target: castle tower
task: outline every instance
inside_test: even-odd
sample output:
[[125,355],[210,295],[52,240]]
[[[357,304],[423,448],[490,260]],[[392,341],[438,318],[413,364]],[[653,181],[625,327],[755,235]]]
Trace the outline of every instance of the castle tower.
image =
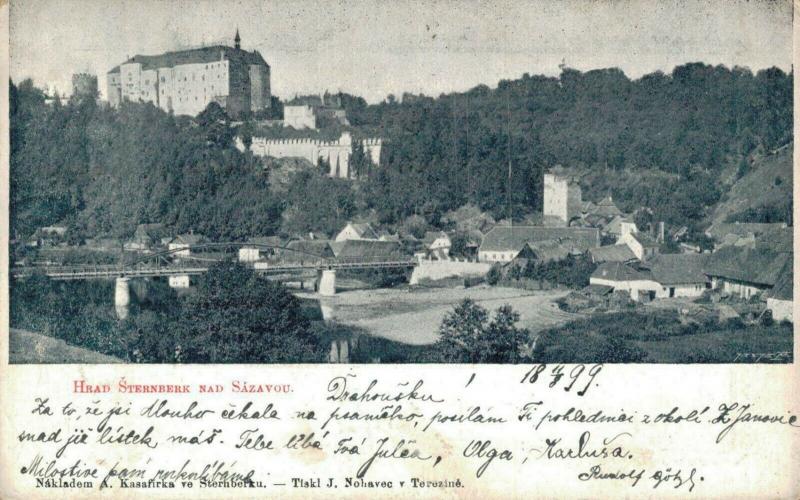
[[237,27],[235,36],[234,41],[234,47],[237,49],[241,49],[241,39],[239,34],[238,27]]
[[582,199],[582,195],[580,187],[569,178],[551,172],[544,174],[544,194],[543,213],[545,225],[560,226],[567,226],[572,218],[580,214]]

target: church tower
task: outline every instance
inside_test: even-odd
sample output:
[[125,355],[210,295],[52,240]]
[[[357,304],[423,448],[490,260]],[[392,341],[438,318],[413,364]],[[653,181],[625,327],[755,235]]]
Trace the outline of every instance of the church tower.
[[234,47],[237,49],[241,49],[241,40],[238,29],[237,27],[234,41]]

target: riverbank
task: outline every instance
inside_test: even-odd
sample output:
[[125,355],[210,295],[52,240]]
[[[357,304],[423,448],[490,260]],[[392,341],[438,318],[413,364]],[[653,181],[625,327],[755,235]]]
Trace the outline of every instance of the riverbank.
[[356,327],[371,335],[411,345],[426,345],[435,343],[438,338],[438,330],[444,316],[465,298],[470,298],[482,306],[492,311],[505,304],[510,304],[520,315],[520,325],[534,332],[567,322],[580,316],[562,311],[555,305],[555,300],[566,295],[567,291],[530,291],[521,289],[481,285],[476,287],[435,288],[413,287],[345,291],[334,296],[320,298],[322,307],[328,311],[327,319],[331,319],[339,323]]

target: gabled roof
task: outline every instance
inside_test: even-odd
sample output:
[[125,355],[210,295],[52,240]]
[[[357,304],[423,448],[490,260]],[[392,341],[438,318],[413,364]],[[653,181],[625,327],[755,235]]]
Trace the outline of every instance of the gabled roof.
[[735,247],[725,247],[713,253],[705,267],[704,272],[710,276],[720,277],[759,285],[774,286],[787,262],[791,264],[794,253],[765,251],[761,250]]
[[519,251],[526,242],[558,241],[573,251],[581,252],[599,246],[599,230],[595,228],[561,227],[527,226],[502,226],[498,225],[484,235],[479,251]]
[[341,230],[344,231],[348,226],[352,228],[355,233],[361,238],[368,239],[378,239],[379,236],[369,223],[356,223],[350,222]]
[[706,282],[707,278],[703,271],[710,255],[708,254],[684,253],[680,254],[661,254],[654,257],[645,265],[650,269],[653,279],[663,285],[696,284],[701,284]]
[[599,202],[598,201],[596,208],[591,212],[595,214],[607,217],[611,217],[624,214],[614,203],[611,197],[608,196]]
[[514,260],[530,259],[534,259],[539,262],[552,262],[562,260],[568,257],[570,253],[570,249],[557,241],[549,240],[551,241],[533,242],[526,242]]
[[138,225],[134,234],[133,239],[139,240],[143,240],[147,239],[153,241],[158,241],[166,235],[166,230],[163,224],[159,223],[154,223],[150,224],[140,224]]
[[[168,68],[188,64],[201,64],[219,62],[224,55],[224,59],[234,62],[240,62],[247,65],[260,65],[269,66],[258,51],[249,52],[241,49],[220,45],[164,53],[157,55],[136,55],[122,64],[137,63],[142,64],[142,70],[151,70],[161,68]],[[120,71],[120,64],[112,69],[107,73],[116,73]]]
[[611,245],[590,249],[589,251],[593,261],[597,263],[608,262],[629,262],[637,259],[635,255],[628,245],[624,244],[619,244],[615,245]]
[[650,279],[650,276],[646,273],[641,272],[623,263],[617,262],[607,262],[599,265],[596,270],[592,273],[591,278],[594,278],[613,281],[630,281]]

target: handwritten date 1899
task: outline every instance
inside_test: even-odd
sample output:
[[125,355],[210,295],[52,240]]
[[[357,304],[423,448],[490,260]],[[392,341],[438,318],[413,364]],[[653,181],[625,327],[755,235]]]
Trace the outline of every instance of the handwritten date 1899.
[[[549,388],[553,388],[562,383],[564,392],[570,392],[574,387],[578,388],[583,387],[577,391],[577,396],[584,396],[588,390],[594,383],[595,379],[602,369],[604,365],[596,364],[589,367],[583,364],[578,364],[566,373],[564,365],[559,364],[549,367],[545,364],[538,364],[529,369],[520,382],[522,384],[536,384],[540,378],[550,377]],[[567,378],[562,381],[566,375]]]

